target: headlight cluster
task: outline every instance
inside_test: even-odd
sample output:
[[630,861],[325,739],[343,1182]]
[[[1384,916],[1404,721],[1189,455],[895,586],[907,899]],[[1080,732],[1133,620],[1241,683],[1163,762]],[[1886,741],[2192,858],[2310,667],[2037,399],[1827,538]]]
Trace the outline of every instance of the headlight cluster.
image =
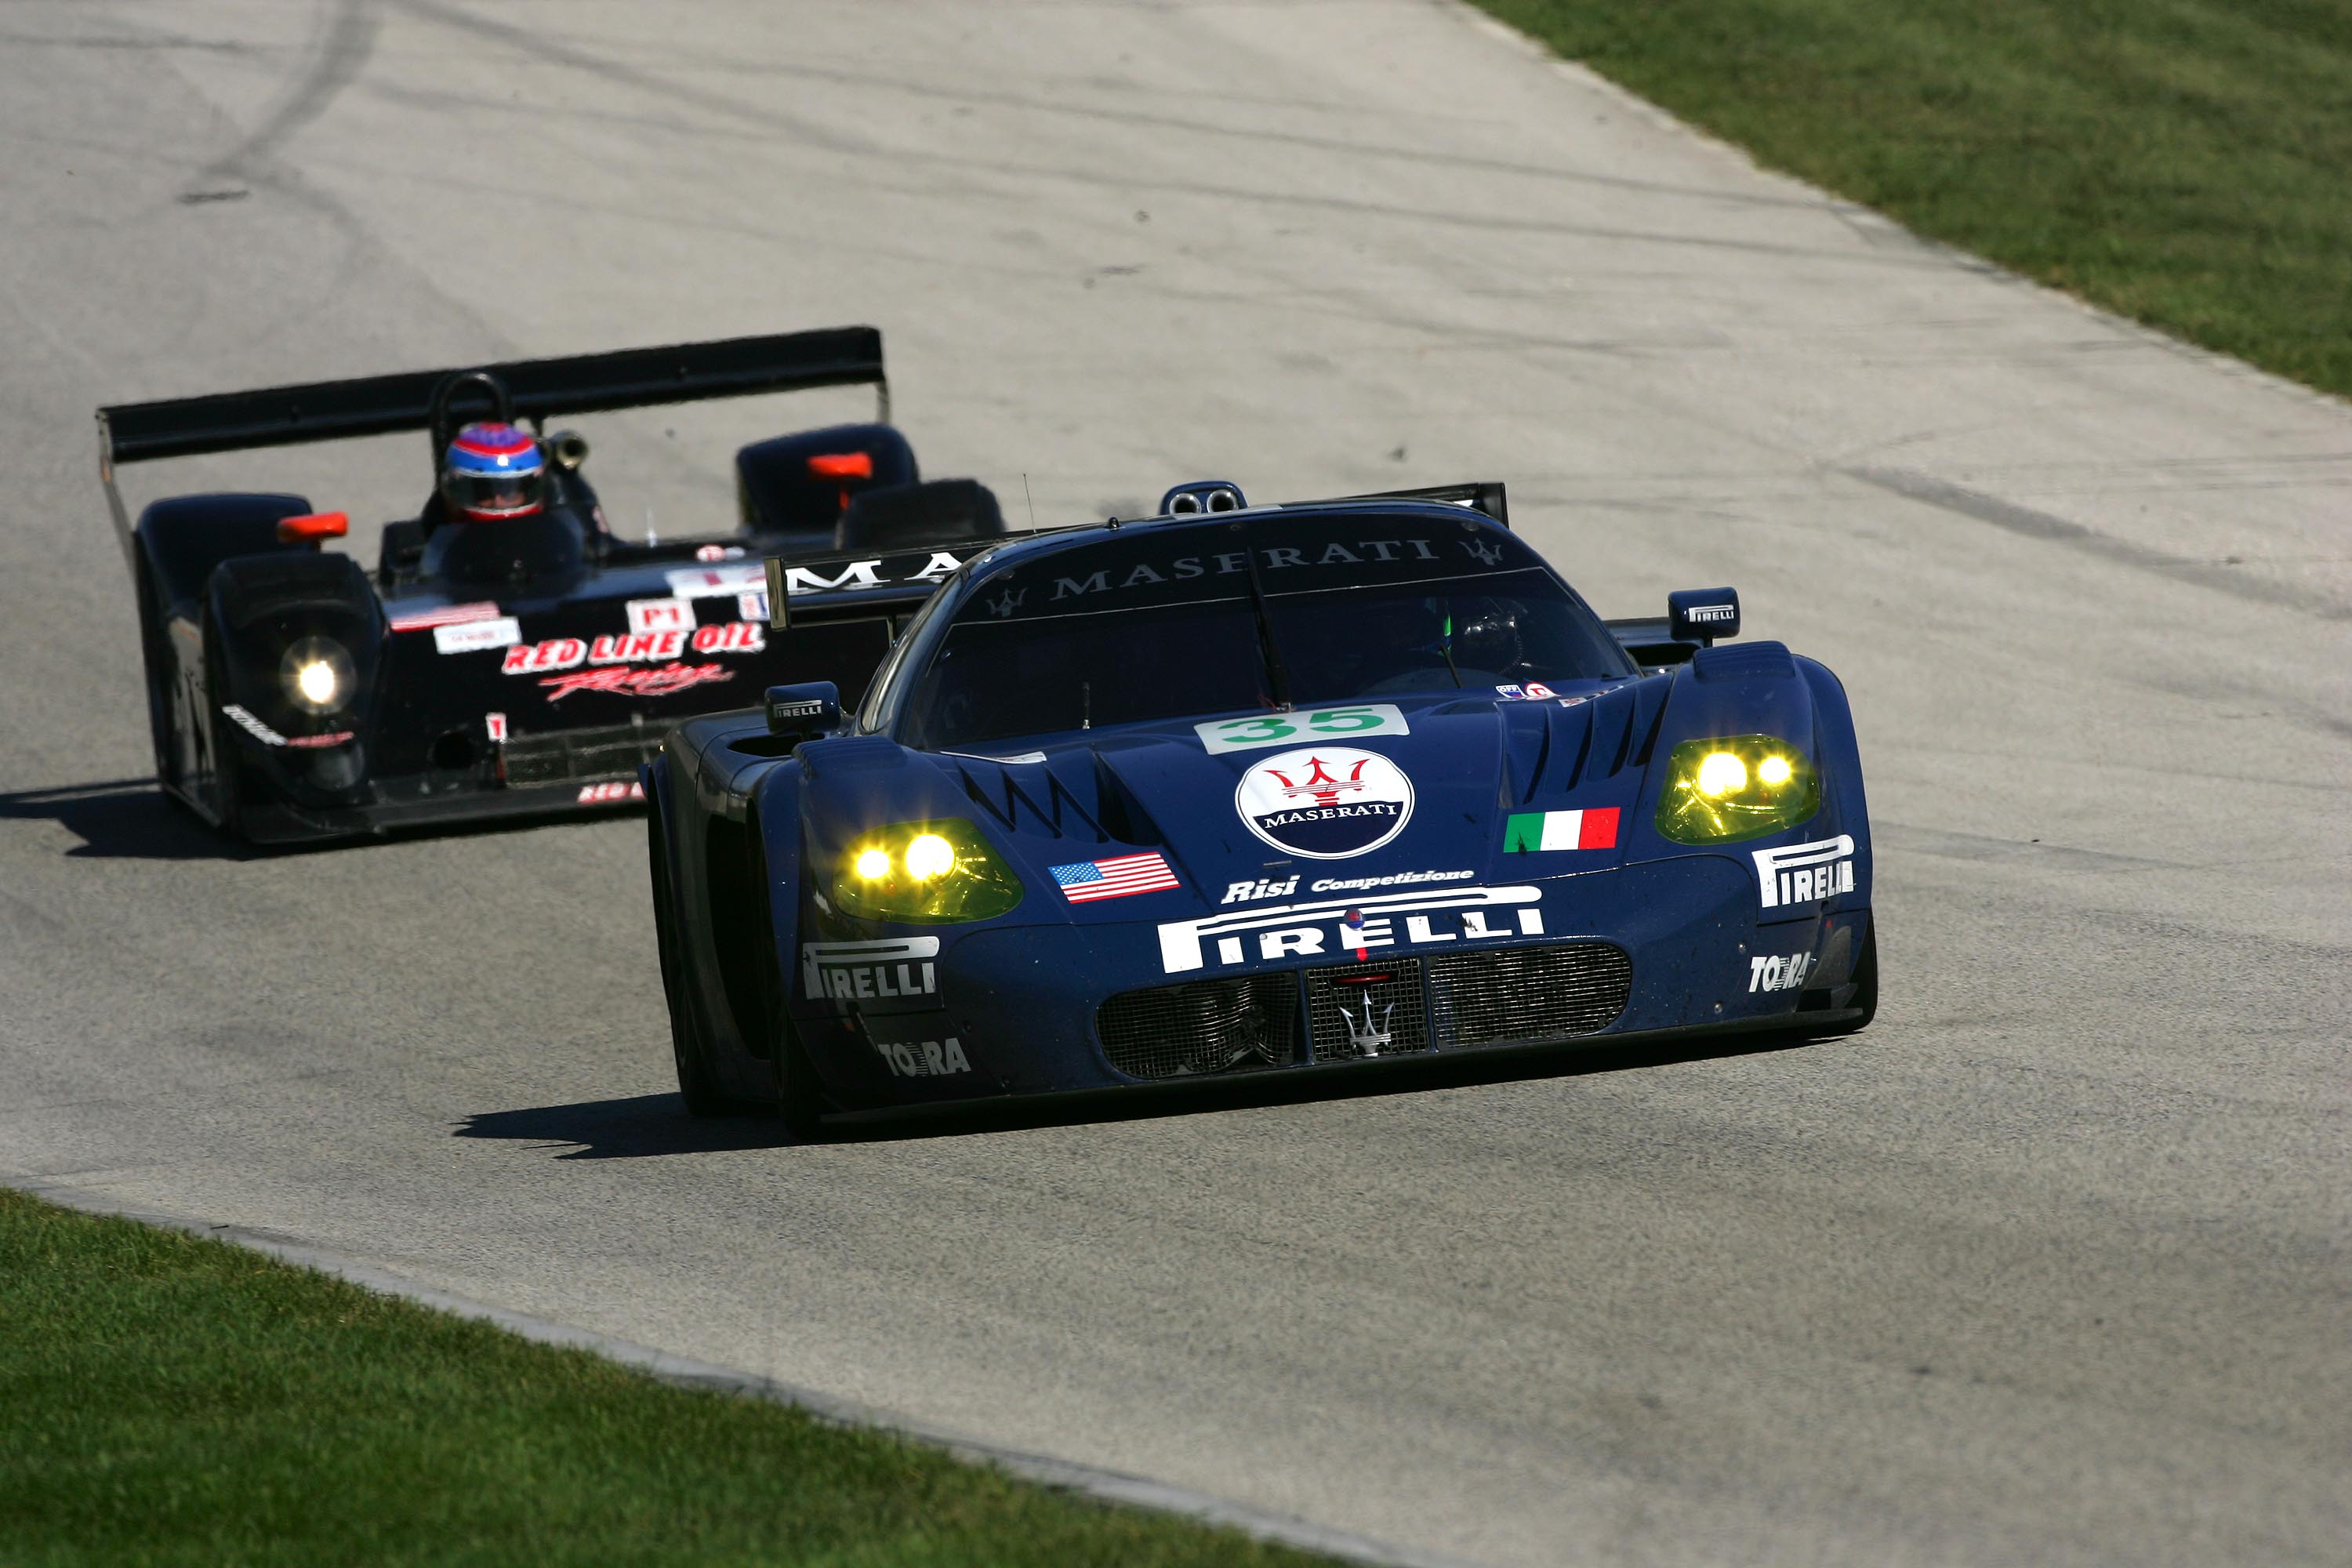
[[288,647],[280,665],[280,679],[289,698],[298,709],[310,713],[328,713],[348,705],[356,683],[356,670],[349,651],[332,638],[315,636],[302,638]]
[[1798,748],[1772,736],[1750,735],[1683,742],[1670,753],[1665,784],[1654,822],[1660,835],[1675,842],[1695,845],[1734,841],[1760,836],[1801,823],[1819,810],[1821,795],[1818,771]]
[[867,919],[938,923],[982,920],[1006,913],[1019,904],[1024,889],[1017,876],[996,856],[974,825],[964,818],[896,825],[859,837],[845,856],[832,885],[835,904],[847,913]]

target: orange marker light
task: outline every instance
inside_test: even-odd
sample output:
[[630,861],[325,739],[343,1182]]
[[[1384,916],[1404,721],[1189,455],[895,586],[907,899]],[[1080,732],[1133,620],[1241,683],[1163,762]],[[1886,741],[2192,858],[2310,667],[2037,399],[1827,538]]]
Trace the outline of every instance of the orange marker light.
[[822,454],[808,458],[808,470],[814,477],[836,479],[871,479],[873,475],[873,458],[867,451],[840,454]]
[[281,543],[313,542],[326,539],[346,537],[349,531],[349,516],[342,510],[291,516],[281,519],[277,525],[277,537]]

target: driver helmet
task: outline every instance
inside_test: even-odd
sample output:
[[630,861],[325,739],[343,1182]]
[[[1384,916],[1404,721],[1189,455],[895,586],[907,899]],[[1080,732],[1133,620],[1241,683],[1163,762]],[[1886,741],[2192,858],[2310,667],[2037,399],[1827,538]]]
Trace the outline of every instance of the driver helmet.
[[460,428],[447,448],[442,472],[442,496],[452,516],[471,521],[493,521],[538,514],[543,508],[544,460],[535,438],[523,430],[504,423],[470,423]]

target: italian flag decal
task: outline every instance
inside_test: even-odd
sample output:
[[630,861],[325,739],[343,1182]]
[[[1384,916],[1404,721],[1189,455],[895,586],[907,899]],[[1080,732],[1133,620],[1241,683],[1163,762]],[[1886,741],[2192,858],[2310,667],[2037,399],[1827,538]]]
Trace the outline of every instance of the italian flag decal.
[[1519,853],[1538,851],[1615,848],[1620,809],[1616,806],[1577,810],[1512,814],[1507,820],[1504,853]]

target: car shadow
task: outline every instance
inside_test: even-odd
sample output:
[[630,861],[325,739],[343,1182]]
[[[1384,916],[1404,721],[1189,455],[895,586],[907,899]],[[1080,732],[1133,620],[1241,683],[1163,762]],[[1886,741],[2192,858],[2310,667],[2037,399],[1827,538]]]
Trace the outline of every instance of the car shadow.
[[550,826],[642,815],[633,808],[614,809],[592,818],[556,806],[543,812],[404,828],[389,835],[362,835],[306,842],[256,845],[233,841],[202,822],[169,796],[148,776],[0,794],[0,819],[56,821],[82,841],[64,851],[67,857],[242,862],[315,854],[357,852],[422,837],[457,838],[521,834]]
[[58,823],[82,842],[63,851],[69,858],[241,861],[257,858],[263,852],[229,841],[200,822],[163,794],[152,777],[138,777],[0,794],[0,820],[40,820]]
[[[1574,1078],[1782,1051],[1826,1043],[1819,1038],[1761,1034],[1660,1045],[1523,1047],[1384,1061],[1375,1070],[1257,1077],[1246,1074],[1192,1084],[1118,1089],[1085,1095],[933,1107],[829,1126],[817,1143],[855,1143],[971,1136],[1419,1093],[1508,1082]],[[802,1143],[774,1118],[753,1115],[701,1121],[687,1114],[680,1096],[669,1093],[473,1114],[452,1135],[538,1142],[562,1159],[604,1159],[793,1147]]]
[[775,1119],[753,1116],[703,1120],[688,1116],[679,1094],[667,1093],[472,1114],[454,1130],[455,1137],[516,1141],[539,1144],[561,1160],[634,1158],[791,1145],[795,1141]]

